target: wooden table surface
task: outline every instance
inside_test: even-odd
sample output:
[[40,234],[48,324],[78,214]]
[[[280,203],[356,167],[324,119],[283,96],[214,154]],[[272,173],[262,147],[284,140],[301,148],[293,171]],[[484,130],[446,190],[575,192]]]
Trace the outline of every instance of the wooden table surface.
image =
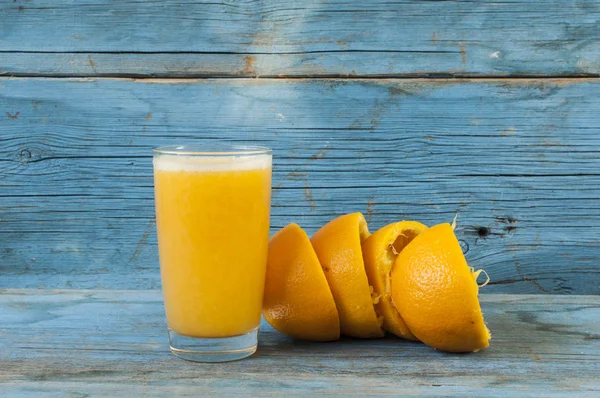
[[600,393],[600,296],[516,295],[482,295],[481,300],[487,323],[493,335],[490,348],[471,354],[452,354],[435,351],[423,345],[390,337],[377,340],[344,339],[334,343],[310,343],[294,341],[263,325],[257,354],[246,360],[220,364],[197,364],[176,358],[169,352],[161,293],[157,290],[61,290],[3,289],[0,293],[0,397],[70,396],[75,397],[100,396],[240,395],[246,396],[330,394],[361,395],[551,396],[570,393],[578,397],[597,397]]

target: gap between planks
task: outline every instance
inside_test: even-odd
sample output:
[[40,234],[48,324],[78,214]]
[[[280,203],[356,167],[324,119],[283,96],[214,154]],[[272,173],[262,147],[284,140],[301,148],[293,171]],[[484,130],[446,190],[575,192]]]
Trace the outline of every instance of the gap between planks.
[[170,84],[179,83],[186,84],[198,82],[217,80],[245,80],[254,81],[258,80],[289,81],[353,81],[357,82],[364,81],[379,81],[383,82],[402,81],[409,81],[417,83],[438,84],[489,83],[497,83],[521,85],[527,85],[543,83],[548,83],[558,86],[587,83],[600,83],[600,75],[594,76],[583,75],[573,76],[492,76],[479,77],[475,76],[426,77],[420,76],[348,76],[344,75],[328,76],[227,76],[154,77],[144,76],[139,77],[123,75],[116,76],[80,75],[71,76],[61,75],[52,76],[48,75],[23,76],[13,75],[4,75],[0,74],[0,80],[28,80],[33,78],[43,80],[65,80],[82,81],[107,80],[133,82],[141,82],[151,84]]
[[223,79],[248,79],[283,80],[329,80],[333,79],[358,81],[365,80],[407,80],[416,81],[420,80],[429,82],[442,81],[470,82],[501,81],[522,81],[533,80],[537,81],[560,80],[571,80],[579,82],[593,81],[600,79],[600,74],[574,74],[540,75],[525,74],[521,75],[493,75],[473,73],[420,73],[360,75],[348,74],[325,74],[289,75],[283,74],[269,75],[226,73],[222,74],[200,73],[180,73],[164,74],[159,72],[150,74],[130,73],[77,73],[73,74],[67,73],[50,74],[34,73],[16,73],[0,72],[0,79],[8,78],[65,79],[84,79],[143,80],[154,81],[159,80],[192,82],[196,80]]

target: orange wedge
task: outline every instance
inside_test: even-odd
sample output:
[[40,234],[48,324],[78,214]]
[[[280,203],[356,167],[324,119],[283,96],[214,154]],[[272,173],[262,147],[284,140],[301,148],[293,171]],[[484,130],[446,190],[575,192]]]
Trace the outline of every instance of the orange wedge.
[[317,341],[326,341],[337,340],[340,335],[340,326],[338,313],[333,297],[318,259],[307,235],[297,224],[291,223],[274,235],[269,242],[269,246],[263,306],[263,316],[271,326],[282,333],[298,339]]
[[399,254],[392,269],[391,278],[392,300],[409,329],[418,339],[434,348],[452,352],[473,352],[489,346],[490,333],[485,325],[478,298],[477,278],[481,271],[474,272],[468,265],[450,224],[441,224],[430,228],[415,237]]
[[375,306],[377,313],[383,316],[383,329],[405,339],[418,340],[409,329],[392,302],[392,294],[390,284],[390,274],[394,263],[398,255],[410,241],[428,228],[424,225],[414,221],[402,221],[390,224],[378,230],[367,238],[362,244],[363,257],[368,280],[373,289],[373,296],[376,302]]
[[374,307],[369,284],[364,267],[361,244],[369,235],[368,227],[363,215],[359,213],[352,213],[334,219],[317,231],[311,239],[313,246],[322,266],[338,310],[340,319],[341,333],[348,336],[366,338],[382,337],[384,334],[381,328],[381,319],[377,315]]

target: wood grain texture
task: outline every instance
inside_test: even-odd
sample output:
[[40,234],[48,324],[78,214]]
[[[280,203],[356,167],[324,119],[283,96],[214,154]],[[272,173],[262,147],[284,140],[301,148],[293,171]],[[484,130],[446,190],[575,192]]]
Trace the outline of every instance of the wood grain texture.
[[206,1],[172,0],[159,1],[69,0],[17,0],[0,2],[0,74],[27,75],[109,76],[114,74],[146,76],[331,76],[350,75],[373,76],[436,76],[600,75],[600,3],[594,0],[512,1],[507,2],[487,1],[341,1]]
[[373,230],[398,219],[415,219],[430,225],[449,221],[459,212],[457,233],[465,248],[470,265],[486,269],[493,281],[483,292],[600,294],[597,248],[600,241],[600,132],[598,80],[444,80],[272,80],[266,79],[164,80],[88,79],[0,79],[0,270],[0,287],[93,288],[160,288],[154,220],[151,147],[173,143],[219,140],[232,142],[249,141],[275,148],[272,232],[294,220],[311,233],[331,219],[345,212],[363,211]]
[[323,395],[334,394],[343,396],[410,395],[481,396],[483,390],[485,395],[530,397],[567,395],[581,397],[597,397],[600,391],[600,296],[486,295],[482,297],[482,307],[493,338],[490,347],[477,353],[464,355],[438,352],[423,345],[390,337],[376,340],[345,339],[334,343],[308,343],[291,340],[263,324],[260,336],[258,353],[249,359],[226,364],[196,364],[175,358],[169,351],[161,295],[159,291],[69,291],[8,289],[0,291],[0,386],[3,397],[74,396],[204,396],[217,394],[221,396]]

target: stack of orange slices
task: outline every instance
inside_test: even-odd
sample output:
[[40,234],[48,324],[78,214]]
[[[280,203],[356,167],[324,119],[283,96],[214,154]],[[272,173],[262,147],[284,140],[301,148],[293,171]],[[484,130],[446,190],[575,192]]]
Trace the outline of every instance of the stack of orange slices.
[[436,349],[454,352],[472,352],[488,347],[491,336],[485,325],[479,302],[477,278],[480,274],[468,266],[451,225],[446,223],[428,228],[417,221],[402,221],[389,224],[370,235],[366,220],[361,213],[351,213],[339,217],[326,224],[310,238],[297,224],[289,224],[270,238],[263,310],[263,317],[277,330],[296,339],[316,341],[336,341],[341,335],[360,338],[379,338],[388,332],[405,339],[420,341]]

